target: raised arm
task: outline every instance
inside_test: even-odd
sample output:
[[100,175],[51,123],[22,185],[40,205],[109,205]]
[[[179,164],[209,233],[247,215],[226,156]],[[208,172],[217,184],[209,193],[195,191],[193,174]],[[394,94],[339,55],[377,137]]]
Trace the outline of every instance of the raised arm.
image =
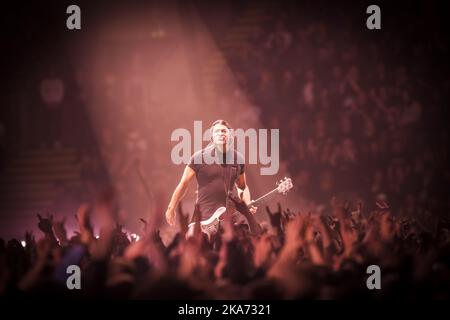
[[190,182],[195,175],[195,171],[188,166],[186,166],[183,175],[172,196],[169,204],[165,214],[167,221],[169,225],[173,225],[175,221],[176,213],[175,209],[180,201],[185,195],[187,191]]

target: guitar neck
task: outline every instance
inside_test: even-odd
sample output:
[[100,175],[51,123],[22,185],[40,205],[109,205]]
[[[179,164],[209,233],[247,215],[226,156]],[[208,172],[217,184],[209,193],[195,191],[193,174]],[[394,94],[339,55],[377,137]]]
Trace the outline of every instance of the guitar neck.
[[252,202],[248,207],[252,206],[257,206],[262,204],[266,201],[270,199],[277,194],[278,194],[278,188],[275,188]]

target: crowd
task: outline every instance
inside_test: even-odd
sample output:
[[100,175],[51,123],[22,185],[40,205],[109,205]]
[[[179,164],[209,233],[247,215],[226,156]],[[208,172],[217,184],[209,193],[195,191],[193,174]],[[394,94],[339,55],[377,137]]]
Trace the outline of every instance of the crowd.
[[384,9],[397,13],[400,18],[383,20],[384,26],[378,33],[368,31],[360,18],[358,6],[325,4],[321,2],[305,4],[287,1],[282,3],[270,13],[266,13],[270,18],[258,34],[238,50],[229,51],[228,60],[239,84],[234,96],[227,103],[234,108],[244,108],[241,97],[246,95],[257,108],[266,128],[280,128],[281,159],[288,162],[288,170],[294,177],[298,194],[309,200],[311,208],[323,208],[329,198],[337,193],[345,198],[360,199],[369,205],[376,200],[387,200],[399,215],[424,214],[428,211],[447,213],[449,206],[446,190],[449,182],[448,153],[449,138],[444,116],[448,116],[446,93],[449,87],[446,72],[448,65],[445,58],[448,54],[448,43],[437,29],[425,19],[415,19],[419,13],[420,1],[416,1],[401,10],[384,5]]
[[[94,298],[98,297],[142,299],[289,299],[293,298],[334,299],[355,297],[380,300],[393,298],[410,299],[426,298],[448,299],[450,290],[450,221],[443,219],[431,219],[425,225],[412,218],[400,218],[392,214],[386,202],[377,202],[377,210],[367,213],[361,203],[342,203],[333,197],[329,210],[321,214],[306,212],[292,212],[288,209],[266,207],[269,223],[250,229],[247,224],[234,225],[226,221],[217,233],[209,238],[197,229],[193,237],[185,238],[189,216],[179,206],[178,215],[180,231],[165,244],[160,235],[161,216],[157,216],[149,221],[142,219],[142,232],[138,235],[128,233],[120,224],[114,192],[109,190],[93,203],[83,203],[75,214],[79,229],[69,238],[65,226],[66,218],[38,215],[37,222],[42,234],[36,235],[27,232],[23,243],[15,239],[0,241],[0,295],[11,297],[41,297],[56,296],[70,298]],[[381,290],[369,290],[367,286],[367,267],[377,264],[381,270]],[[81,289],[68,290],[67,283],[69,275],[66,271],[71,264],[81,268]],[[246,206],[235,206],[246,215]],[[97,221],[97,229],[92,224],[93,218]]]

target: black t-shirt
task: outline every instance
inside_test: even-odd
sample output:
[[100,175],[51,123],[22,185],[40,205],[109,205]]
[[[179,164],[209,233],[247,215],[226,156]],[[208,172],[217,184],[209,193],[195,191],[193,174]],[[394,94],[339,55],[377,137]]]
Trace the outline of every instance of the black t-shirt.
[[[197,201],[201,214],[202,220],[209,218],[218,208],[227,205],[227,191],[231,191],[237,196],[237,191],[235,183],[239,175],[244,174],[244,163],[242,155],[235,150],[228,150],[226,154],[222,153],[213,146],[209,146],[193,154],[188,164],[189,167],[195,171],[197,181],[198,185],[197,190]],[[218,159],[211,164],[209,164],[213,161],[205,162],[213,159]]]

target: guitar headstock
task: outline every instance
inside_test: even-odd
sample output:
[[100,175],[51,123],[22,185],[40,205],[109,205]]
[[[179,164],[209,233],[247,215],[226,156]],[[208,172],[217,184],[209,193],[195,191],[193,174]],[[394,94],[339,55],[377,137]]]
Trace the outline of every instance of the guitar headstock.
[[286,178],[286,177],[278,182],[277,183],[277,190],[278,192],[283,194],[284,196],[291,188],[292,190],[293,186],[291,178]]

